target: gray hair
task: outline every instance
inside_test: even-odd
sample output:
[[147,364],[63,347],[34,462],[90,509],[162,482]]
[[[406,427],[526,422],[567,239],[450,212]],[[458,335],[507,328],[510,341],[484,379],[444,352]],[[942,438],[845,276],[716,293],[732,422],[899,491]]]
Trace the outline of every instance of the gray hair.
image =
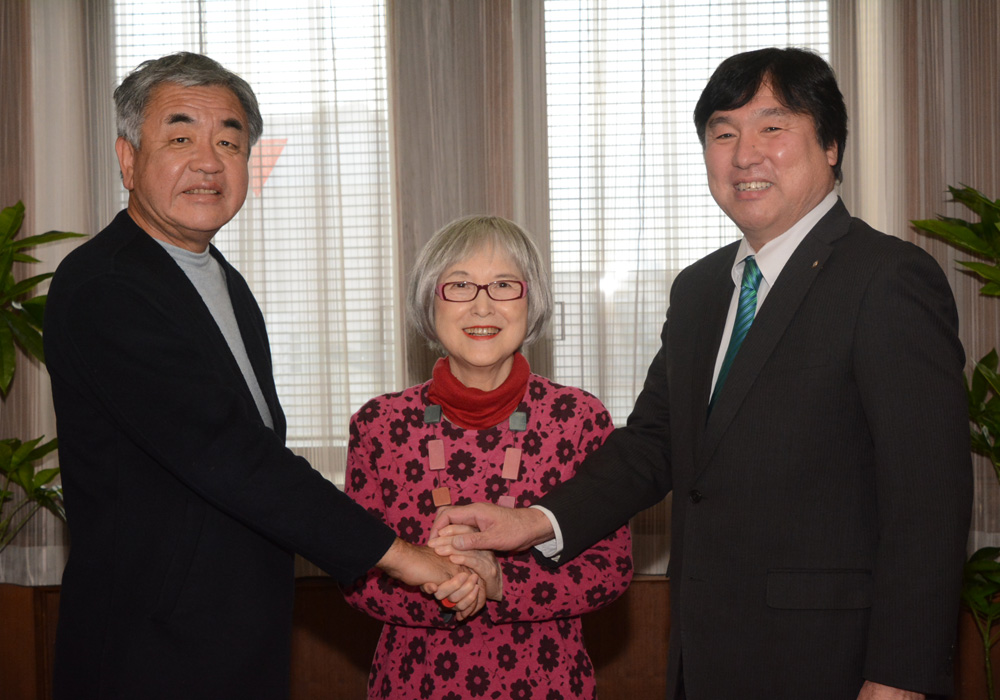
[[245,113],[248,123],[250,148],[256,144],[263,130],[263,122],[256,97],[250,85],[243,79],[214,60],[204,55],[187,52],[178,52],[142,63],[128,75],[114,92],[117,132],[118,136],[124,138],[136,149],[140,148],[141,133],[148,104],[153,90],[163,83],[174,83],[184,87],[221,86],[229,89],[239,101]]
[[543,333],[552,314],[553,302],[548,273],[535,244],[527,233],[515,223],[501,217],[489,216],[472,216],[454,220],[435,233],[422,250],[414,266],[410,279],[407,297],[407,314],[410,325],[438,351],[442,351],[435,327],[435,288],[439,279],[447,268],[468,258],[483,248],[489,248],[507,255],[517,267],[527,284],[527,333],[521,347],[527,347]]

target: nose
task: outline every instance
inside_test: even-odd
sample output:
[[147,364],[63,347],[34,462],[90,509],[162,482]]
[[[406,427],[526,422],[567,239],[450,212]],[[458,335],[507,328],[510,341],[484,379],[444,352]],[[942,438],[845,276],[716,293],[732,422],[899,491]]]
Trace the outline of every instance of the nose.
[[754,133],[744,133],[739,136],[733,152],[733,165],[738,168],[744,169],[760,163],[763,158],[762,154],[759,148],[758,136]]
[[488,294],[486,289],[479,289],[476,298],[472,300],[472,306],[471,310],[474,315],[485,316],[493,312],[494,307],[494,303],[492,299]]
[[202,141],[194,151],[191,166],[193,170],[208,174],[220,172],[224,167],[223,162],[213,143],[209,141]]

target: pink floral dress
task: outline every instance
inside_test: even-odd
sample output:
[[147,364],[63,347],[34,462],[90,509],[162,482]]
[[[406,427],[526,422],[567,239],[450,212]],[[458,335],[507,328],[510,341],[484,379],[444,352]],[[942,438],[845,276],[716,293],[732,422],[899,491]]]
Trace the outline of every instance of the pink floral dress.
[[[557,570],[541,565],[532,553],[497,554],[503,574],[503,601],[489,601],[479,614],[461,624],[442,620],[442,607],[431,597],[373,570],[344,594],[351,605],[385,623],[369,679],[369,698],[464,700],[468,698],[558,700],[596,697],[594,670],[583,643],[580,615],[608,605],[626,589],[633,575],[628,527],[623,527]],[[462,429],[443,418],[435,424],[424,420],[429,383],[370,400],[351,419],[346,492],[412,543],[425,543],[435,516],[432,490],[449,487],[455,505],[482,501],[498,503],[503,496],[512,497],[518,507],[526,507],[571,475],[585,456],[599,447],[612,429],[610,415],[596,398],[582,390],[561,386],[532,373],[519,411],[527,415],[526,429],[512,431],[507,421],[487,430]],[[517,480],[503,480],[500,472],[508,446],[522,449],[521,468]],[[429,470],[427,442],[440,438],[445,446],[445,469]]]

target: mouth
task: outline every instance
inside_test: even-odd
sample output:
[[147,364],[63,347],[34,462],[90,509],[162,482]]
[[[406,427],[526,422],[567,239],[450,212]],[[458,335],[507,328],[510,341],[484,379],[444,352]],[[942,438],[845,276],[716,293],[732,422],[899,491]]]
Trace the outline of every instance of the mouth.
[[500,333],[500,329],[498,327],[488,326],[478,326],[476,327],[463,328],[463,332],[467,335],[474,338],[490,338],[494,337]]
[[772,183],[765,181],[750,181],[748,182],[741,182],[736,184],[735,187],[736,191],[741,192],[753,192],[767,190],[772,186]]
[[220,195],[222,192],[216,189],[206,188],[193,188],[185,191],[184,190],[184,194],[193,195]]

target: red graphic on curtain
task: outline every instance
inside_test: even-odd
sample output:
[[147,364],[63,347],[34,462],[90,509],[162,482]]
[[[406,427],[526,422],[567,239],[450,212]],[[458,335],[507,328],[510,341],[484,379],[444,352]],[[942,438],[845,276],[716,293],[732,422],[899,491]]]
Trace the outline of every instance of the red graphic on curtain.
[[287,138],[273,138],[271,139],[261,139],[253,150],[251,156],[251,185],[255,195],[260,196],[264,185],[272,171],[287,142]]

